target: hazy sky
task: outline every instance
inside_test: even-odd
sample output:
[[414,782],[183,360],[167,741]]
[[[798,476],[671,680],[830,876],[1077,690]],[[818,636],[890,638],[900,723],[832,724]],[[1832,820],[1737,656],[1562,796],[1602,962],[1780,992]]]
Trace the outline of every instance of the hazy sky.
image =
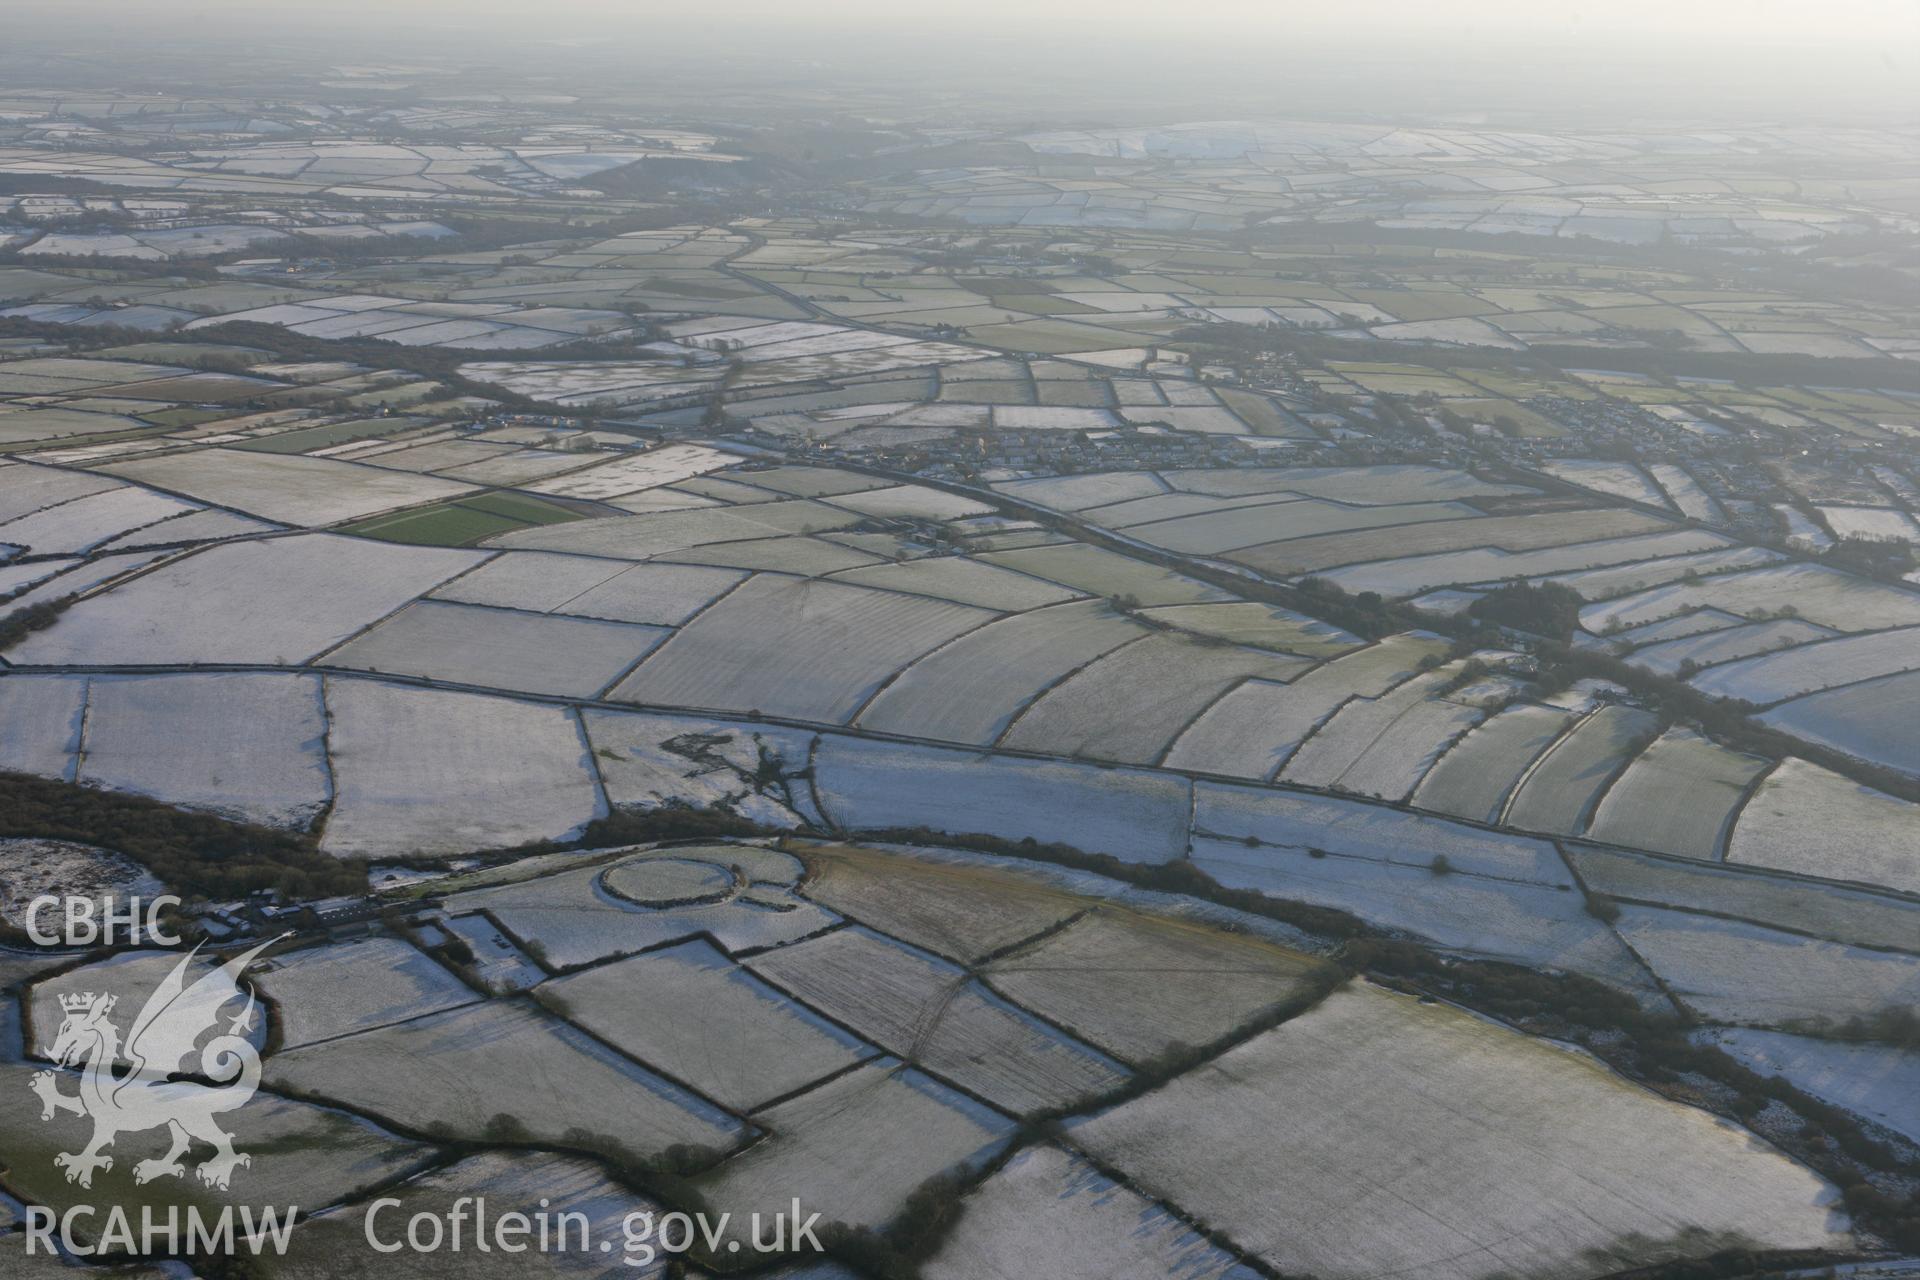
[[373,62],[416,54],[515,56],[531,67],[542,51],[576,59],[582,73],[634,67],[785,63],[792,71],[935,82],[971,74],[994,76],[1000,93],[1024,89],[1049,107],[1085,87],[1087,105],[1190,101],[1193,110],[1244,115],[1322,108],[1345,113],[1371,102],[1386,110],[1461,114],[1541,110],[1655,118],[1664,112],[1789,120],[1858,116],[1920,118],[1920,0],[1187,0],[969,0],[942,4],[895,0],[733,0],[714,6],[652,0],[11,0],[9,35],[83,57],[154,30],[205,46],[325,34],[311,46]]
[[1535,38],[1614,36],[1758,43],[1789,41],[1880,43],[1920,38],[1920,7],[1911,0],[1340,0],[1192,0],[1175,6],[1162,0],[968,0],[964,3],[931,4],[881,0],[732,0],[723,6],[695,6],[683,0],[56,0],[21,0],[16,10],[113,9],[125,16],[232,11],[283,16],[303,11],[325,15],[352,11],[549,22],[555,14],[574,12],[652,23],[688,20],[719,27],[745,20],[800,26],[864,24],[895,28],[1014,25],[1068,29],[1118,25],[1206,34],[1206,28],[1302,34],[1331,32],[1371,36],[1390,35],[1397,29],[1464,38]]

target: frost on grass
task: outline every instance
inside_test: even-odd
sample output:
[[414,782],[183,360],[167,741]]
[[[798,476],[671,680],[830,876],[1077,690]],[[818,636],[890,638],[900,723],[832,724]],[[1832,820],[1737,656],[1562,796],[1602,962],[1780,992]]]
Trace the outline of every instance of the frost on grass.
[[1901,629],[1835,638],[1726,663],[1695,677],[1690,683],[1705,694],[1766,705],[1827,689],[1909,671],[1920,664],[1920,628]]
[[1419,936],[1445,947],[1491,958],[1582,973],[1657,1002],[1657,991],[1641,965],[1613,933],[1585,909],[1581,895],[1571,889],[1457,870],[1438,875],[1431,865],[1338,854],[1315,857],[1311,850],[1294,847],[1247,848],[1242,841],[1195,838],[1194,865],[1225,887],[1253,890],[1278,899],[1304,902],[1348,912],[1376,927]]
[[1783,761],[1758,788],[1735,822],[1727,853],[1727,861],[1828,878],[1875,884],[1910,893],[1920,893],[1920,808],[1796,757]]
[[85,676],[12,674],[0,677],[0,770],[71,780],[79,749],[88,682]]
[[308,828],[330,800],[332,788],[325,751],[326,725],[318,676],[226,673],[96,677],[90,683],[80,782],[148,795],[170,804],[206,810],[242,822],[296,829]]
[[[0,838],[0,920],[17,929],[25,929],[27,908],[37,896],[90,897],[97,907],[132,897],[149,898],[165,892],[164,885],[125,855],[96,847],[59,840],[28,838]],[[43,917],[43,927],[53,922]]]
[[472,604],[658,625],[677,625],[747,575],[739,571],[699,566],[638,564],[629,561],[537,552],[508,552],[433,592],[435,598]]
[[1127,1073],[1104,1055],[1068,1038],[982,988],[960,968],[857,927],[840,930],[748,960],[749,969],[886,1050],[1016,1115],[1062,1109],[1120,1083]]
[[989,553],[983,559],[1101,597],[1130,596],[1147,606],[1199,603],[1230,599],[1225,592],[1151,563],[1080,542]]
[[[181,954],[170,951],[138,950],[124,951],[41,980],[30,989],[25,1004],[32,1032],[25,1042],[30,1056],[47,1057],[63,1020],[59,996],[90,991],[114,997],[122,1013],[136,1013],[179,963]],[[256,1047],[264,1046],[267,1036],[266,1013],[256,1007],[253,1024],[245,1033]],[[187,973],[189,981],[212,969],[208,960],[195,958]]]
[[820,1212],[823,1223],[878,1228],[895,1218],[914,1189],[939,1174],[977,1167],[994,1156],[1014,1131],[1013,1121],[895,1060],[882,1058],[760,1113],[755,1119],[771,1131],[766,1138],[696,1180],[695,1186],[714,1210],[731,1213],[730,1239],[747,1232],[747,1214],[757,1211],[766,1219],[791,1209],[791,1200],[800,1193],[806,1212]]
[[861,728],[985,746],[995,741],[1024,707],[1059,680],[1103,655],[1150,633],[1098,600],[1037,609],[998,620],[951,641],[906,668],[858,714]]
[[1163,760],[1167,766],[1246,778],[1270,778],[1310,734],[1352,698],[1377,698],[1417,673],[1421,658],[1445,651],[1445,644],[1430,636],[1415,634],[1388,638],[1327,662],[1286,684],[1251,679],[1231,691],[1193,720],[1172,744]]
[[1567,855],[1590,891],[1618,899],[1736,918],[1832,941],[1873,948],[1916,950],[1912,903],[1885,893],[1842,884],[1810,882],[1754,871],[1592,845],[1568,845]]
[[50,629],[32,633],[9,651],[13,661],[41,664],[113,664],[145,666],[191,663],[298,664],[340,641],[480,560],[470,552],[386,544],[323,534],[217,545],[181,558],[72,605]]
[[1740,920],[1726,920],[1652,907],[1624,906],[1617,926],[1622,937],[1639,953],[1683,1005],[1709,1020],[1766,1028],[1834,1027],[1855,1018],[1867,1019],[1920,1002],[1920,956],[1819,941]]
[[1558,708],[1523,703],[1500,713],[1466,735],[1441,756],[1412,795],[1414,805],[1483,823],[1496,821],[1510,793],[1530,765],[1561,735],[1571,718]]
[[697,808],[723,808],[768,827],[792,828],[813,817],[811,788],[805,775],[814,736],[811,732],[777,726],[708,720],[691,717],[586,709],[581,713],[610,805],[617,809],[653,810],[668,804],[685,804]]
[[666,628],[427,600],[415,602],[324,657],[328,667],[420,676],[433,680],[514,691],[592,698],[671,634]]
[[849,1067],[875,1052],[842,1029],[801,1007],[700,938],[551,981],[540,989],[540,1000],[563,1017],[672,1078],[695,1083],[708,1096],[736,1111],[748,1111]]
[[953,862],[937,862],[847,845],[804,847],[812,873],[804,891],[811,900],[925,950],[968,964],[1042,933],[1086,907],[1084,899],[1018,872]]
[[1431,1280],[1479,1280],[1493,1273],[1574,1280],[1727,1249],[1848,1247],[1837,1190],[1736,1127],[1621,1081],[1591,1059],[1447,1008],[1365,987],[1335,993],[1321,1005],[1145,1096],[1073,1127],[1075,1141],[1142,1191],[1180,1207],[1285,1273],[1341,1279],[1403,1273]]
[[1043,1275],[1051,1280],[1111,1280],[1115,1277],[1167,1277],[1182,1280],[1255,1280],[1258,1274],[1207,1240],[1166,1208],[1105,1176],[1080,1157],[1047,1144],[1022,1150],[965,1198],[962,1221],[922,1271],[927,1280],[974,1280],[987,1276]]
[[1914,732],[1916,713],[1920,713],[1920,672],[1909,672],[1859,684],[1849,685],[1790,701],[1763,714],[1760,718],[1767,725],[1834,748],[1856,758],[1892,767],[1920,777],[1920,735]]
[[1757,1072],[1783,1077],[1805,1092],[1873,1120],[1920,1144],[1920,1052],[1910,1046],[1828,1040],[1780,1032],[1745,1029],[1718,1029],[1700,1034]]
[[1313,658],[1332,658],[1362,647],[1365,642],[1335,626],[1277,606],[1253,602],[1169,606],[1144,611],[1150,620],[1199,635],[1236,643],[1290,652]]
[[1609,783],[1625,765],[1636,747],[1657,729],[1657,717],[1634,708],[1610,705],[1593,711],[1543,754],[1512,795],[1504,815],[1506,824],[1529,830],[1570,835],[1579,833]]
[[285,1049],[379,1027],[476,1001],[481,998],[444,967],[399,938],[377,937],[281,953],[254,969],[259,989],[274,1002],[279,1045]]
[[1108,768],[824,735],[816,755],[815,791],[831,820],[850,830],[924,827],[937,831],[1061,843],[1134,862],[1169,862],[1185,854],[1189,787],[1184,779],[1145,771]]
[[403,687],[356,679],[328,678],[327,703],[332,722],[329,742],[338,793],[320,847],[341,856],[448,855],[572,837],[605,811],[577,720],[568,709],[484,695]]
[[1287,680],[1307,667],[1307,660],[1238,646],[1209,646],[1180,635],[1151,635],[1099,658],[1046,692],[1020,714],[1000,742],[1009,748],[1143,764],[1156,762],[1181,730],[1232,686],[1249,678]]
[[1691,730],[1675,728],[1647,747],[1611,786],[1597,808],[1588,830],[1589,837],[1617,844],[1709,860],[1719,858],[1728,828],[1753,781],[1768,768],[1767,761],[1733,752]]
[[[1397,802],[1406,800],[1444,752],[1485,718],[1486,712],[1479,705],[1463,705],[1474,691],[1462,690],[1454,699],[1431,697],[1418,702],[1398,713],[1340,774],[1334,786],[1343,791]],[[1503,687],[1498,680],[1487,682],[1491,697],[1502,697]]]
[[894,672],[944,642],[994,617],[987,611],[935,600],[832,583],[765,575],[744,583],[669,639],[613,690],[614,699],[651,705],[717,709],[832,722],[847,721]]
[[1010,612],[1038,608],[1075,599],[1078,593],[1034,577],[962,556],[929,556],[914,560],[857,568],[836,575],[838,581],[938,597],[961,603]]
[[474,486],[431,476],[314,457],[214,448],[175,453],[107,465],[103,470],[208,503],[291,525],[320,526],[474,492]]
[[79,554],[130,532],[166,519],[198,510],[193,504],[139,487],[127,486],[83,497],[0,524],[0,544],[24,548],[23,555]]
[[1203,782],[1196,785],[1195,831],[1236,839],[1429,869],[1437,856],[1444,857],[1450,870],[1560,888],[1572,886],[1572,878],[1551,844],[1540,839],[1483,830],[1444,818],[1410,813],[1385,806],[1334,797]]
[[[704,934],[729,952],[781,944],[816,933],[838,921],[832,913],[793,896],[788,885],[800,875],[797,860],[749,846],[682,846],[605,865],[592,865],[497,888],[472,890],[449,898],[448,907],[455,912],[486,911],[542,961],[557,969],[572,968]],[[661,876],[644,872],[652,861],[706,864],[698,893],[660,894]],[[788,882],[779,883],[772,868],[757,864],[775,860],[791,864]],[[675,874],[673,882],[684,886],[686,877]]]
[[532,1140],[554,1145],[579,1144],[586,1133],[631,1159],[647,1159],[679,1144],[725,1149],[745,1135],[741,1123],[691,1093],[643,1069],[573,1027],[519,1001],[499,999],[276,1054],[268,1062],[264,1082],[268,1088],[323,1100],[338,1100],[408,1130],[475,1141]]
[[1140,1063],[1168,1051],[1211,1044],[1267,1009],[1313,995],[1320,966],[1310,957],[1258,939],[1229,933],[1198,923],[1115,908],[1096,908],[1061,929],[990,963],[985,971],[989,985],[1015,1002],[1126,1061]]

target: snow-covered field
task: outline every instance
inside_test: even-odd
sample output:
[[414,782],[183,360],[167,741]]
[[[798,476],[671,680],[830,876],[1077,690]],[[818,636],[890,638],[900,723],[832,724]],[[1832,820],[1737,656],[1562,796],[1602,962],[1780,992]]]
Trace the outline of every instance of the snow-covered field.
[[325,533],[214,546],[169,562],[71,606],[53,627],[27,636],[7,653],[13,662],[32,664],[110,664],[136,667],[196,663],[297,664],[342,641],[427,590],[480,561],[481,556],[465,551],[391,545]]
[[1009,481],[996,484],[995,489],[1014,498],[1059,510],[1077,511],[1169,492],[1166,482],[1153,472],[1107,472]]
[[1906,509],[1836,505],[1823,505],[1817,508],[1837,537],[1879,540],[1897,540],[1912,543],[1920,542],[1920,521]]
[[1705,694],[1742,700],[1764,706],[1830,688],[1920,668],[1920,626],[1907,628],[1827,639],[1788,650],[1727,663],[1693,678],[1691,684]]
[[298,455],[213,448],[109,464],[101,470],[207,503],[295,526],[322,526],[471,493],[475,486],[428,475]]
[[79,751],[88,683],[86,676],[10,674],[0,678],[0,770],[71,780]]
[[792,1002],[704,940],[696,939],[548,982],[538,996],[550,1009],[672,1078],[696,1082],[704,1094],[742,1113],[789,1094],[873,1055],[872,1047]]
[[1876,884],[1910,893],[1920,893],[1920,807],[1861,785],[1841,775],[1794,757],[1778,765],[1756,790],[1733,827],[1726,855],[1727,861],[1796,872],[1805,875]]
[[980,558],[1092,594],[1106,597],[1131,596],[1144,607],[1218,601],[1230,598],[1224,592],[1162,567],[1083,543],[1065,543],[986,553]]
[[1125,1070],[1102,1053],[1067,1036],[989,992],[957,966],[855,926],[774,950],[745,962],[750,971],[889,1053],[911,1057],[921,1068],[1015,1115],[1062,1110],[1113,1087],[1126,1077]]
[[1022,1150],[965,1198],[961,1223],[922,1270],[927,1280],[976,1280],[988,1276],[1044,1275],[1051,1280],[1115,1280],[1119,1277],[1176,1277],[1180,1280],[1254,1280],[1256,1275],[1160,1205],[1101,1174],[1083,1159],[1049,1144]]
[[1144,611],[1145,616],[1155,621],[1203,636],[1319,658],[1331,658],[1360,648],[1365,642],[1331,624],[1275,606],[1251,602],[1226,603],[1161,607]]
[[596,1162],[541,1152],[488,1151],[437,1167],[382,1192],[398,1204],[364,1201],[303,1222],[282,1259],[275,1257],[271,1274],[279,1280],[345,1280],[364,1271],[370,1261],[367,1218],[374,1205],[381,1206],[371,1232],[381,1239],[390,1224],[402,1235],[415,1214],[443,1223],[480,1201],[497,1213],[547,1213],[549,1224],[579,1224],[550,1231],[545,1250],[535,1252],[479,1251],[470,1231],[462,1236],[463,1249],[408,1253],[407,1268],[412,1280],[522,1280],[533,1275],[548,1280],[581,1280],[604,1275],[615,1266],[630,1280],[664,1280],[671,1264],[664,1251],[647,1263],[637,1249],[611,1265],[597,1242],[623,1242],[626,1224],[644,1214],[657,1223],[666,1209],[612,1180]]
[[986,746],[997,740],[1023,708],[1057,681],[1112,650],[1151,633],[1099,600],[1045,607],[996,621],[952,640],[906,668],[871,700],[857,719],[860,728]]
[[1587,832],[1592,838],[1632,847],[1709,860],[1720,858],[1731,821],[1756,778],[1768,768],[1768,761],[1730,751],[1692,730],[1674,728],[1646,748],[1610,786],[1595,811]]
[[1843,1023],[1854,1017],[1868,1018],[1920,1001],[1920,956],[1819,941],[1738,920],[1725,920],[1649,907],[1623,906],[1617,927],[1622,937],[1658,972],[1675,997],[1703,1018],[1735,1024],[1771,1028]]
[[[645,1159],[681,1143],[727,1150],[747,1134],[746,1126],[686,1090],[642,1069],[592,1038],[521,1000],[494,1000],[275,1054],[267,1061],[265,1087],[319,1100],[351,1100],[355,1108],[415,1131],[439,1129],[472,1141],[484,1141],[503,1116],[517,1122],[524,1136],[559,1146],[576,1140],[569,1131],[588,1131],[632,1158]],[[565,1081],[565,1088],[528,1088],[529,1081]],[[446,1087],[425,1087],[426,1080],[447,1081]]]
[[1270,778],[1312,732],[1352,698],[1377,698],[1416,674],[1423,656],[1444,652],[1445,644],[1423,634],[1409,634],[1390,637],[1330,661],[1286,684],[1250,681],[1237,687],[1192,721],[1170,747],[1164,761],[1166,766],[1250,778]]
[[757,1211],[768,1221],[773,1214],[790,1211],[796,1188],[803,1188],[807,1211],[821,1213],[823,1224],[881,1227],[899,1212],[912,1190],[938,1173],[977,1166],[995,1155],[1012,1132],[1014,1122],[894,1059],[880,1059],[758,1113],[755,1119],[770,1131],[769,1136],[695,1181],[695,1187],[714,1210],[733,1214],[730,1237],[745,1234],[748,1214]]
[[1207,645],[1179,635],[1150,635],[1100,657],[1046,691],[1017,716],[999,742],[1010,749],[1141,764],[1155,763],[1183,728],[1228,689],[1248,678],[1283,681],[1308,668],[1309,660],[1236,646]]
[[675,444],[640,453],[621,455],[587,468],[526,485],[529,491],[577,498],[602,499],[626,495],[719,470],[736,462],[735,456],[697,445]]
[[670,635],[669,629],[555,614],[537,615],[519,611],[428,600],[412,604],[323,657],[326,667],[419,676],[440,681],[507,690],[590,698],[596,696]]
[[[1832,631],[1798,619],[1776,619],[1710,630],[1696,635],[1679,637],[1634,650],[1631,659],[1634,665],[1645,667],[1662,675],[1677,676],[1688,663],[1696,667],[1708,667],[1832,637]],[[1696,687],[1704,688],[1721,677],[1721,672],[1710,672],[1695,678]]]
[[435,590],[433,598],[471,604],[655,625],[677,626],[748,575],[736,570],[697,566],[654,564],[537,552],[507,552]]
[[1601,636],[1613,630],[1659,621],[1702,607],[1722,608],[1749,618],[1788,610],[1806,621],[1844,631],[1870,630],[1920,624],[1920,593],[1856,577],[1820,564],[1789,563],[1670,584],[1586,607],[1581,614],[1581,626]]
[[1646,712],[1623,706],[1602,706],[1587,716],[1548,750],[1525,776],[1507,804],[1504,820],[1510,825],[1527,830],[1570,835],[1580,832],[1606,787],[1638,747],[1657,730],[1657,718]]
[[1745,1029],[1725,1029],[1706,1033],[1703,1037],[1760,1073],[1781,1076],[1808,1093],[1879,1122],[1920,1143],[1920,1052],[1891,1045],[1837,1042],[1784,1033]]
[[1568,844],[1567,855],[1591,891],[1618,899],[1740,919],[1797,934],[1864,947],[1914,951],[1911,905],[1883,892],[1836,883],[1822,884],[1793,879],[1750,868],[1727,869],[1721,865],[1593,845]]
[[963,556],[933,556],[897,563],[880,564],[847,570],[834,575],[837,581],[931,596],[1005,612],[1029,610],[1073,600],[1081,593],[1031,576]]
[[1684,467],[1668,463],[1651,463],[1648,470],[1664,491],[1672,504],[1688,517],[1706,523],[1717,523],[1725,518],[1719,504]]
[[69,501],[0,524],[0,544],[22,548],[22,554],[49,555],[82,553],[137,529],[200,509],[195,504],[136,486],[123,486]]
[[1541,470],[1567,482],[1629,501],[1660,507],[1669,506],[1664,490],[1640,468],[1630,463],[1588,459],[1559,459],[1542,462]]
[[765,725],[638,712],[616,712],[586,708],[581,715],[610,806],[651,810],[672,802],[702,808],[718,805],[769,827],[789,828],[816,818],[809,782],[804,778],[815,735],[808,731]]
[[1529,767],[1567,728],[1573,717],[1557,708],[1535,704],[1520,704],[1498,714],[1462,738],[1442,756],[1422,780],[1412,799],[1418,807],[1482,822],[1495,822],[1514,786]]
[[326,724],[319,678],[312,675],[233,673],[91,677],[78,780],[94,785],[149,795],[179,805],[211,811],[242,821],[301,830],[311,825],[331,799],[332,787],[325,746]]
[[280,954],[255,970],[258,986],[274,1003],[273,1013],[278,1044],[283,1050],[396,1023],[478,1001],[480,997],[449,970],[399,938],[389,936],[311,947]]
[[1920,714],[1920,673],[1909,672],[1871,681],[1844,686],[1790,701],[1765,712],[1760,718],[1766,724],[1834,748],[1857,758],[1892,767],[1920,777],[1920,736],[1914,733],[1916,714]]
[[994,618],[986,611],[941,601],[832,583],[767,575],[745,582],[659,647],[612,692],[615,699],[655,706],[762,712],[770,715],[836,722],[848,720],[895,671],[943,643]]
[[1135,862],[1170,862],[1184,855],[1187,841],[1188,785],[1184,779],[1152,772],[983,755],[975,752],[900,744],[829,734],[822,737],[816,756],[815,788],[823,809],[839,825],[852,831],[924,826],[931,830],[1057,842]]
[[[1352,698],[1310,734],[1289,759],[1279,775],[1286,782],[1322,788],[1345,786],[1348,773],[1357,771],[1363,757],[1379,747],[1400,745],[1400,721],[1437,698],[1448,676],[1435,672],[1415,676],[1375,699]],[[1432,742],[1432,732],[1420,737],[1417,746],[1422,756],[1452,736],[1442,724],[1438,742]],[[1477,717],[1470,716],[1453,731],[1463,734]],[[1416,774],[1394,798],[1400,798],[1418,779]],[[1466,711],[1454,706],[1451,711]],[[1450,704],[1441,704],[1444,712]]]
[[839,495],[830,498],[831,503],[866,515],[927,521],[953,520],[985,514],[994,510],[991,506],[978,500],[919,485],[900,485]]
[[1318,964],[1310,957],[1258,939],[1238,936],[1192,922],[1109,907],[1093,911],[1013,952],[996,957],[985,970],[988,984],[1017,1003],[1128,1062],[1139,1063],[1171,1051],[1214,1044],[1263,1011],[1310,993]]
[[1335,993],[1317,1007],[1146,1096],[1072,1127],[1073,1139],[1144,1192],[1177,1203],[1282,1271],[1334,1278],[1405,1274],[1440,1280],[1479,1280],[1491,1271],[1533,1276],[1594,1276],[1689,1255],[1705,1237],[1737,1235],[1763,1248],[1820,1248],[1845,1240],[1836,1189],[1727,1122],[1623,1082],[1586,1056],[1548,1045],[1446,1007],[1363,987]]
[[326,693],[336,794],[321,848],[343,856],[449,855],[570,837],[607,810],[589,761],[587,742],[576,715],[569,709],[460,692],[420,689],[355,678],[328,677]]
[[[470,890],[449,899],[450,908],[459,912],[486,911],[545,964],[564,970],[635,953],[667,943],[705,934],[730,953],[784,944],[824,930],[838,921],[831,912],[794,898],[784,886],[772,885],[700,895],[702,899],[684,904],[636,901],[652,894],[638,893],[629,882],[626,898],[607,890],[606,883],[620,884],[636,875],[657,885],[660,878],[641,867],[630,875],[618,864],[588,866],[502,887]],[[754,849],[727,845],[710,849],[677,847],[658,855],[639,855],[628,863],[647,862],[657,857],[673,862],[673,888],[683,887],[688,862],[707,862],[703,888],[732,880],[731,866],[745,861]],[[767,855],[791,865],[789,877],[798,878],[798,862],[783,855]]]
[[1717,549],[1726,545],[1726,538],[1705,531],[1683,529],[1516,551],[1485,547],[1373,562],[1327,572],[1323,576],[1351,592],[1375,591],[1391,597],[1404,597],[1446,586],[1499,582],[1518,577],[1548,576],[1613,565],[1625,565]]
[[[0,1110],[0,1139],[9,1154],[9,1190],[62,1216],[77,1208],[75,1232],[99,1245],[106,1204],[124,1206],[137,1236],[143,1208],[149,1210],[162,1231],[172,1209],[184,1225],[191,1206],[210,1224],[243,1196],[250,1206],[291,1205],[316,1213],[413,1174],[431,1159],[434,1148],[401,1138],[340,1111],[258,1093],[245,1106],[221,1116],[219,1124],[251,1162],[233,1173],[232,1191],[213,1190],[196,1176],[195,1166],[212,1151],[202,1146],[186,1156],[186,1175],[138,1183],[136,1170],[147,1161],[160,1162],[172,1144],[167,1127],[121,1132],[111,1150],[113,1167],[96,1172],[88,1188],[69,1183],[55,1162],[56,1155],[85,1149],[93,1126],[91,1117],[60,1112],[44,1123],[28,1083],[41,1064],[0,1063],[0,1091],[28,1100]],[[4,1260],[8,1276],[37,1277],[36,1266],[49,1260],[43,1252],[18,1273]],[[135,1268],[129,1275],[157,1280],[165,1272]]]
[[1420,855],[1418,848],[1403,848],[1391,859],[1330,853],[1318,857],[1309,849],[1294,847],[1248,847],[1242,839],[1195,837],[1193,863],[1222,885],[1343,910],[1378,927],[1420,935],[1442,946],[1516,962],[1582,972],[1629,991],[1651,995],[1652,986],[1643,969],[1613,934],[1585,911],[1580,895],[1568,887],[1475,873],[1436,872],[1430,862],[1402,861]]

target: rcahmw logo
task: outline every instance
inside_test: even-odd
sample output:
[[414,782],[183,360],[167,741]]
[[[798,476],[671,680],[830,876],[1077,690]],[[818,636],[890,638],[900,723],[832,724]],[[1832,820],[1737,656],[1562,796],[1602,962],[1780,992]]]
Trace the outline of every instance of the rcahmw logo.
[[[58,1153],[53,1160],[69,1182],[89,1189],[97,1172],[113,1170],[115,1157],[106,1153],[120,1135],[165,1128],[170,1140],[166,1152],[132,1165],[134,1184],[186,1175],[186,1158],[197,1142],[213,1149],[193,1173],[208,1188],[226,1192],[237,1170],[252,1163],[217,1119],[241,1107],[255,1095],[262,1070],[258,1051],[246,1035],[252,1029],[255,997],[249,985],[244,1007],[221,1026],[223,1009],[242,996],[238,978],[270,942],[261,944],[188,983],[199,948],[181,958],[135,1016],[124,1037],[112,1016],[118,998],[92,990],[60,995],[63,1019],[49,1054],[60,1069],[36,1072],[28,1084],[41,1101],[43,1123],[69,1113],[92,1120],[92,1138],[78,1151]],[[50,1209],[29,1208],[28,1245],[51,1247],[57,1226],[60,1243],[79,1256],[114,1245],[145,1248],[157,1235],[169,1243],[155,1252],[182,1254],[202,1244],[208,1252],[235,1241],[232,1205],[212,1225],[191,1208],[184,1215],[141,1213],[144,1239],[136,1240],[132,1222],[119,1207],[74,1206],[57,1219]],[[284,1240],[298,1210],[252,1212],[241,1210],[241,1240],[255,1250]],[[59,1086],[77,1075],[77,1092],[64,1094]]]

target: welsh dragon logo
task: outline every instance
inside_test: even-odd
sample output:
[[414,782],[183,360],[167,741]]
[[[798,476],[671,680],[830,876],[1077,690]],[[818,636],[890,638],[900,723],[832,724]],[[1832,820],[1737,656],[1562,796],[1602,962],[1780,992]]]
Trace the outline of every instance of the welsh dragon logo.
[[[183,1159],[196,1140],[211,1146],[215,1154],[198,1165],[197,1178],[209,1187],[225,1191],[236,1168],[251,1164],[251,1157],[238,1152],[215,1118],[243,1106],[255,1094],[262,1070],[258,1051],[248,1039],[256,1000],[249,984],[244,1008],[201,1048],[202,1037],[218,1028],[222,1009],[241,996],[238,978],[270,941],[250,950],[188,984],[189,971],[199,948],[184,956],[142,1006],[124,1040],[111,1018],[117,997],[90,992],[60,996],[63,1020],[49,1054],[61,1068],[80,1071],[77,1095],[60,1093],[61,1074],[51,1069],[35,1073],[28,1085],[43,1103],[43,1122],[65,1112],[92,1118],[92,1140],[80,1151],[55,1155],[68,1181],[89,1188],[96,1170],[112,1171],[113,1158],[103,1153],[120,1134],[168,1127],[172,1144],[164,1156],[138,1161],[133,1170],[136,1183],[185,1175]],[[190,1073],[212,1083],[172,1078]]]

